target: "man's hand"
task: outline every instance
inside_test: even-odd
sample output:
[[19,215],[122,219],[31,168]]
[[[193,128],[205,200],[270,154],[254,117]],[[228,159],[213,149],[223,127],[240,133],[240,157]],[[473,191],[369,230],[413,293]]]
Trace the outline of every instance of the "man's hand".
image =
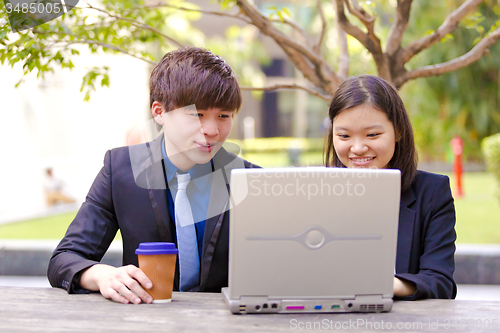
[[142,270],[133,265],[130,265],[117,268],[112,266],[101,264],[97,264],[84,271],[81,276],[80,283],[81,287],[90,290],[99,291],[105,297],[124,304],[132,303],[135,304],[140,304],[141,300],[147,303],[152,303],[153,299],[143,288],[151,289],[152,283]]
[[393,286],[394,290],[394,295],[400,297],[409,296],[413,295],[416,291],[416,287],[414,283],[406,280],[401,280],[395,277],[394,278],[394,282]]

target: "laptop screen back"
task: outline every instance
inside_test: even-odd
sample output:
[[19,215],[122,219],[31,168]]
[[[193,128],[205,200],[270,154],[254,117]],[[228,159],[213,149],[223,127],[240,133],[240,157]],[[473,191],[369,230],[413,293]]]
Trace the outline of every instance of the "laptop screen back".
[[348,298],[357,295],[381,295],[392,298],[400,196],[400,170],[381,170],[309,167],[304,168],[252,169],[233,170],[231,176],[231,196],[233,206],[230,212],[229,297],[234,299],[244,296],[261,295],[276,298]]

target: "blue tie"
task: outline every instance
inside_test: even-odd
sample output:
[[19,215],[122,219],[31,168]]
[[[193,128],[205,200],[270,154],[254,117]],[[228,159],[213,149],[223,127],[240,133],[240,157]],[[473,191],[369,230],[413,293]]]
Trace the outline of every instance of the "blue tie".
[[176,232],[179,254],[180,278],[180,291],[186,291],[199,285],[200,273],[200,264],[196,232],[191,206],[189,202],[186,190],[191,178],[189,174],[177,174],[178,188],[174,203]]

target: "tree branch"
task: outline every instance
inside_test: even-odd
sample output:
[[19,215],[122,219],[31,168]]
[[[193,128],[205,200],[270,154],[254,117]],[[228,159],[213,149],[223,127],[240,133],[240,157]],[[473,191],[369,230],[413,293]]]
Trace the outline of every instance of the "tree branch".
[[332,91],[335,85],[340,81],[331,68],[320,54],[317,54],[311,49],[305,45],[295,41],[291,38],[285,35],[274,26],[271,21],[267,18],[252,4],[245,0],[237,0],[237,4],[245,15],[252,21],[252,24],[258,28],[260,32],[272,38],[278,44],[294,63],[307,79],[315,85],[326,91]]
[[350,0],[344,0],[349,12],[358,18],[363,24],[367,29],[367,34],[370,38],[380,51],[382,50],[379,38],[375,35],[374,28],[375,16],[371,16],[367,13],[358,5],[357,0],[351,0],[353,2],[353,6],[350,5]]
[[294,41],[286,36],[273,25],[272,25],[270,20],[266,18],[263,14],[258,11],[258,9],[249,4],[246,0],[238,0],[237,2],[240,7],[245,14],[249,17],[253,24],[263,33],[273,38],[277,42],[292,48],[305,56],[314,64],[320,64],[322,60],[313,50],[302,44]]
[[271,22],[280,23],[290,25],[293,29],[301,34],[308,45],[313,45],[311,38],[308,34],[299,24],[292,20],[285,18],[284,17],[283,21],[280,19],[270,19]]
[[96,45],[116,51],[146,62],[154,66],[158,64],[149,60],[135,55],[116,46],[109,44],[97,41],[89,40],[75,34],[71,33],[47,31],[41,31],[36,29],[32,29],[32,32],[37,34],[54,35],[56,34],[60,36],[73,36],[79,40],[74,41],[58,41],[58,43],[63,43],[63,42],[67,45],[74,44],[83,44]]
[[347,18],[345,14],[344,7],[344,0],[333,0],[336,2],[336,6],[337,10],[338,20],[341,26],[344,31],[358,40],[361,44],[367,48],[370,53],[376,52],[376,45],[369,39],[368,35],[359,28],[351,23]]
[[254,90],[265,91],[269,91],[283,89],[300,89],[305,91],[312,95],[317,96],[323,99],[323,100],[330,101],[332,96],[325,93],[317,89],[310,88],[297,84],[276,84],[274,85],[267,86],[261,87],[240,87],[241,90],[245,90],[250,91]]
[[206,10],[189,8],[185,7],[176,6],[160,2],[158,4],[154,5],[142,6],[138,6],[133,9],[133,10],[138,9],[152,9],[164,7],[170,8],[182,11],[194,12],[198,12],[198,13],[218,16],[225,17],[235,18],[236,19],[241,20],[248,24],[252,23],[246,18],[239,13],[237,14],[233,14],[215,11],[210,11]]
[[314,46],[314,50],[316,53],[320,53],[321,47],[324,37],[326,30],[327,23],[325,18],[321,3],[321,0],[316,0],[317,7],[322,23],[322,27],[320,35],[317,44]]
[[112,17],[118,20],[121,20],[126,21],[131,23],[136,27],[151,31],[159,35],[174,44],[178,47],[184,47],[184,45],[179,42],[148,25],[133,19],[128,18],[112,14],[111,13],[107,11],[93,6],[87,2],[86,2],[89,7],[88,8],[104,13],[110,17]]
[[338,69],[337,74],[340,78],[345,79],[348,77],[350,62],[350,57],[349,53],[347,40],[347,36],[346,32],[342,28],[338,18],[339,18],[338,12],[337,10],[335,17],[335,22],[337,30],[337,36],[340,49],[340,54],[338,60]]
[[[344,0],[349,12],[354,15],[366,26],[368,30],[372,29],[373,31],[373,25],[375,18],[374,16],[370,16],[358,3],[357,0]],[[352,1],[353,6],[350,5],[350,1]]]
[[[227,17],[238,19],[243,21],[248,24],[253,24],[250,20],[245,17],[240,14],[242,13],[235,14],[231,14],[222,12],[214,11],[210,11],[176,6],[167,4],[160,3],[156,5],[146,6],[139,6],[135,8],[142,8],[151,9],[163,7],[166,7],[183,11],[199,12],[199,13],[218,16]],[[304,29],[298,24],[292,20],[283,17],[283,20],[279,19],[269,19],[273,22],[286,24],[290,26],[301,34],[308,43],[310,43],[310,38]]]
[[430,47],[440,41],[444,36],[458,28],[458,22],[485,0],[468,0],[457,9],[447,16],[447,17],[441,26],[437,30],[430,34],[411,43],[403,49],[403,63],[407,63],[410,59],[422,51]]
[[402,77],[398,77],[394,82],[397,87],[399,87],[404,83],[409,80],[421,77],[436,76],[449,72],[454,71],[467,66],[472,63],[480,59],[484,54],[488,52],[488,47],[500,40],[500,29],[499,27],[480,41],[479,43],[466,54],[447,62],[429,66],[425,66],[418,69],[406,72]]
[[309,61],[307,61],[301,53],[295,50],[282,45],[278,44],[287,56],[289,60],[293,62],[299,71],[310,81],[316,86],[321,86],[321,79],[317,76],[314,68]]
[[387,41],[386,48],[386,52],[391,58],[401,47],[402,40],[408,26],[409,21],[412,2],[414,0],[398,0],[398,4],[394,21],[390,29]]
[[[374,21],[375,17],[371,17],[365,12],[361,8],[357,9],[353,9],[348,0],[335,0],[339,23],[344,31],[358,40],[372,55],[377,67],[378,75],[382,78],[391,81],[391,74],[388,60],[382,50],[380,39],[374,34]],[[361,20],[368,30],[365,34],[360,28],[350,23],[345,14],[344,7],[344,3],[350,12]]]

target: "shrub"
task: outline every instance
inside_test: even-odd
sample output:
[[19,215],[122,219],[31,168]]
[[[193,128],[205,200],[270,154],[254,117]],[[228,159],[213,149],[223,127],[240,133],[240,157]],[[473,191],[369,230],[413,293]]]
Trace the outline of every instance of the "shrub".
[[250,140],[240,140],[228,139],[227,141],[238,145],[242,149],[243,153],[247,152],[274,153],[280,151],[286,152],[290,149],[298,149],[303,152],[314,151],[322,151],[323,148],[324,138],[302,138],[280,137],[275,137],[271,138],[257,138]]
[[229,139],[225,142],[235,144],[233,145],[225,145],[226,149],[231,152],[237,154],[241,153],[243,158],[247,159],[254,163],[263,167],[309,166],[313,165],[318,166],[323,164],[322,159],[322,152],[325,138],[302,138],[280,137],[274,137],[272,138],[258,138],[247,140],[241,140]]

